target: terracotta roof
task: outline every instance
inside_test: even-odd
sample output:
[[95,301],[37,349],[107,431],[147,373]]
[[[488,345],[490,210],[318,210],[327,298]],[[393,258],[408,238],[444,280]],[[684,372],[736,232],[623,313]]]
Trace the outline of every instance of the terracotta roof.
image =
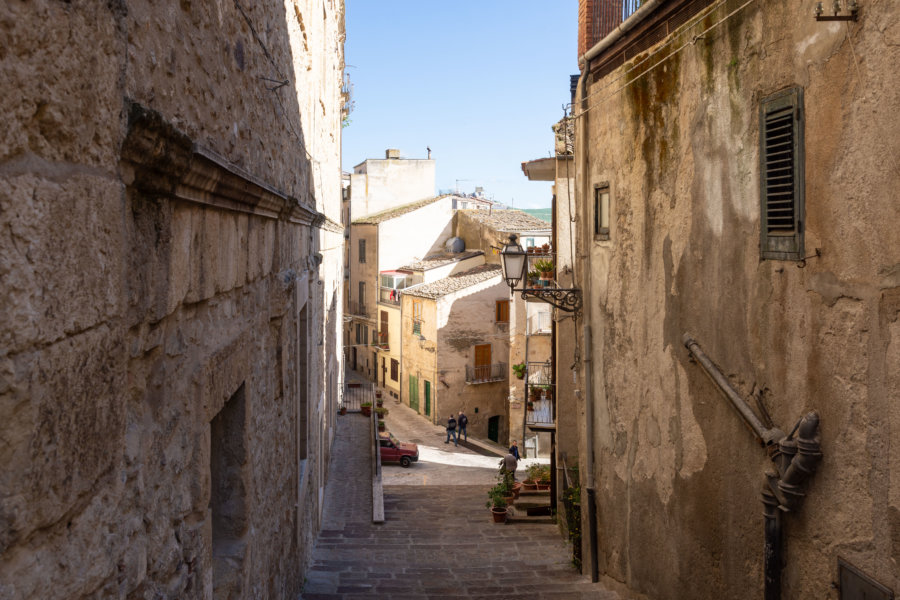
[[436,202],[442,199],[450,197],[452,195],[443,195],[419,201],[395,207],[354,220],[351,224],[377,224],[395,218]]
[[423,259],[400,267],[401,269],[425,271],[476,256],[485,254],[482,250],[474,250],[457,253],[446,252],[434,254],[427,256]]
[[435,299],[446,295],[489,280],[501,276],[501,266],[496,264],[484,264],[454,275],[429,283],[412,286],[401,291],[405,295]]
[[466,216],[498,232],[505,232],[540,231],[550,235],[551,227],[549,223],[522,211],[510,209],[511,210],[475,211],[465,211]]

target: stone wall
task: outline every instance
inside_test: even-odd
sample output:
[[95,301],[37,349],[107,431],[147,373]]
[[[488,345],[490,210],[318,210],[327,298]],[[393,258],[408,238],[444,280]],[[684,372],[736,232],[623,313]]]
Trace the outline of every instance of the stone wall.
[[[900,492],[897,448],[889,442],[900,435],[898,313],[900,240],[896,196],[900,95],[900,5],[866,2],[857,24],[815,22],[812,4],[767,1],[747,4],[731,2],[695,18],[667,47],[681,49],[644,76],[636,74],[669,54],[639,54],[623,68],[649,63],[627,75],[621,69],[587,82],[588,112],[579,117],[577,157],[581,239],[590,271],[583,280],[594,339],[593,398],[601,573],[650,598],[734,598],[762,595],[763,523],[760,490],[771,463],[735,413],[686,353],[681,336],[690,332],[744,397],[759,396],[776,424],[788,432],[808,409],[820,411],[823,460],[800,511],[785,515],[786,564],[783,579],[785,598],[833,598],[839,555],[894,590],[900,589]],[[793,85],[805,92],[805,254],[822,253],[803,262],[760,260],[759,99]],[[612,206],[610,241],[594,240],[591,230],[593,184],[610,182]],[[623,76],[621,93],[611,93],[610,80]]]
[[0,438],[0,596],[5,598],[90,597],[146,598],[288,597],[299,592],[309,548],[318,527],[319,501],[341,371],[340,326],[340,83],[343,64],[343,4],[328,0],[276,4],[123,2],[39,2],[4,4],[0,12],[0,74],[9,92],[0,99],[6,125],[0,135],[0,304]]

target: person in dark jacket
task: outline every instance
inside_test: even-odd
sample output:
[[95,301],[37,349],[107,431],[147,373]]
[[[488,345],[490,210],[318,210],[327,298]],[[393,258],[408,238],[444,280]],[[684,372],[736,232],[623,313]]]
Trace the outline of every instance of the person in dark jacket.
[[452,435],[454,442],[455,446],[458,446],[457,427],[457,422],[453,415],[451,414],[448,419],[446,428],[447,432],[447,440],[444,442],[448,444]]
[[457,421],[458,431],[458,439],[464,437],[467,442],[467,424],[468,420],[466,416],[461,410],[458,415]]
[[519,452],[519,450],[517,444],[517,440],[513,440],[512,443],[511,447],[509,449],[509,454],[513,455],[516,459],[517,461],[521,459]]

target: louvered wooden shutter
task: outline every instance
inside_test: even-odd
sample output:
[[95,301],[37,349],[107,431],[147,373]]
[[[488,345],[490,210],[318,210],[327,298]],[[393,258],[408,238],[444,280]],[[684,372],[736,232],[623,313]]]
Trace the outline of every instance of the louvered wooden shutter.
[[760,153],[761,255],[763,259],[798,260],[803,257],[804,187],[803,108],[802,88],[791,88],[764,99],[760,105]]

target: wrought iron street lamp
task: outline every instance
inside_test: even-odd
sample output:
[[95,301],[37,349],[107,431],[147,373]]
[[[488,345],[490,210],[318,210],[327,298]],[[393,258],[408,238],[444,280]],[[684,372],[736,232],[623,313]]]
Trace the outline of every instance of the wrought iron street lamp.
[[521,292],[523,299],[531,298],[548,303],[566,312],[578,312],[582,305],[581,290],[576,288],[542,287],[536,288],[526,288],[524,282],[521,289],[515,289],[521,280],[527,281],[526,274],[528,263],[528,255],[517,241],[517,234],[510,234],[508,243],[506,243],[500,253],[502,273],[505,281],[513,292]]

